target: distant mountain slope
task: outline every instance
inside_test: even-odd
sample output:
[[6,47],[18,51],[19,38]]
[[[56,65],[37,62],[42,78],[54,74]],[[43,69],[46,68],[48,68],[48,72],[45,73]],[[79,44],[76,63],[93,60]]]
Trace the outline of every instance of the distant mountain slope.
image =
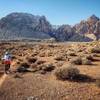
[[[93,36],[93,37],[90,38],[93,38],[95,34],[96,39],[99,39],[100,38],[100,19],[94,15],[93,15],[85,21],[85,20],[80,22],[79,24],[77,24],[74,26],[74,29],[75,29],[76,33],[80,33],[80,34],[94,34],[94,35],[90,35]],[[88,35],[89,36],[89,35]]]
[[30,14],[24,13],[13,13],[11,14],[10,14],[0,20],[0,38],[8,39],[12,39],[21,37],[26,38],[30,38],[30,37],[43,39],[44,38],[50,38],[50,35],[48,33],[52,31],[52,30],[51,26],[52,27],[49,22],[48,22],[44,16],[35,16]]
[[58,41],[90,41],[100,39],[100,19],[94,15],[93,15],[86,20],[82,21],[78,24],[74,25],[73,27],[69,25],[51,25],[47,20],[45,16],[36,16],[31,14],[25,13],[12,13],[4,17],[0,20],[0,39],[21,39],[25,38],[30,39],[28,38],[39,39],[47,39],[54,38]]
[[78,41],[82,42],[86,41],[85,42],[89,41],[93,41],[93,39],[86,36],[82,34],[76,33],[76,32],[73,27],[72,27],[69,25],[63,25],[57,29],[55,35],[56,39],[59,41],[73,41],[78,42]]

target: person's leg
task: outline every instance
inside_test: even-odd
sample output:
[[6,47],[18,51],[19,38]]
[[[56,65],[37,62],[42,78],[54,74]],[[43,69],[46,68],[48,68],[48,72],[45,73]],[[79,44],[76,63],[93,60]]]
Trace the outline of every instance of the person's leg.
[[5,72],[7,75],[7,66],[9,65],[5,64]]
[[10,73],[10,64],[8,64],[8,70]]
[[7,75],[9,71],[10,73],[10,64],[5,64],[5,72]]

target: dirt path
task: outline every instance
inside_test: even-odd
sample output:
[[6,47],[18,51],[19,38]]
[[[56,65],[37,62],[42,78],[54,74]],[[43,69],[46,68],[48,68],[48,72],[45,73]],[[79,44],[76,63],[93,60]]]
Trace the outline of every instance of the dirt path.
[[7,76],[5,73],[0,79],[0,87],[1,87]]
[[[0,78],[0,87],[1,87],[3,83],[6,79],[7,78],[7,74],[3,74]],[[12,62],[11,69],[15,63],[16,62]]]

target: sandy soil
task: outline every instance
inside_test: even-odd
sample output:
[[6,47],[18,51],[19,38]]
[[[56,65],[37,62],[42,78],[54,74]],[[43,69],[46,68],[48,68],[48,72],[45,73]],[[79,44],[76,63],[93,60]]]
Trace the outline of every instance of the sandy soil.
[[[96,86],[95,81],[96,79],[100,78],[100,55],[99,53],[95,54],[91,53],[90,50],[92,48],[96,46],[94,45],[100,45],[100,43],[98,42],[92,42],[90,43],[0,43],[0,56],[2,56],[5,51],[5,49],[9,49],[13,55],[14,56],[13,59],[11,69],[12,73],[6,75],[3,73],[4,69],[4,66],[1,62],[0,65],[0,100],[99,100],[100,98],[100,88]],[[69,60],[75,57],[81,56],[85,56],[86,54],[88,55],[92,54],[97,56],[93,56],[95,60],[96,61],[92,61],[92,65],[72,65],[79,69],[81,74],[88,77],[91,77],[91,79],[87,79],[83,81],[72,81],[64,80],[66,81],[58,80],[54,74],[55,70],[60,67],[67,66],[70,64]],[[44,64],[53,64],[55,67],[55,69],[50,72],[46,72],[45,74],[41,74],[41,70],[38,70],[34,72],[30,72],[22,73],[16,72],[15,74],[16,69],[20,66],[20,63],[25,62],[27,62],[27,58],[32,58],[32,57],[37,59],[36,63],[30,64],[30,70],[35,69]],[[75,56],[71,56],[67,55],[71,52],[73,52],[77,55]],[[54,59],[58,57],[63,58],[59,60]],[[43,61],[42,62],[42,63],[39,62]]]

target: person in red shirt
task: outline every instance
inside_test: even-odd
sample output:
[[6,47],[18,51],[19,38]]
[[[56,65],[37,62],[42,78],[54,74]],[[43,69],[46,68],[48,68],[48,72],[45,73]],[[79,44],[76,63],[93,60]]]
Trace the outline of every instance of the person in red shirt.
[[6,74],[10,73],[10,69],[11,61],[11,54],[8,52],[7,51],[4,55],[3,59],[2,57],[3,62],[5,65],[5,72]]

